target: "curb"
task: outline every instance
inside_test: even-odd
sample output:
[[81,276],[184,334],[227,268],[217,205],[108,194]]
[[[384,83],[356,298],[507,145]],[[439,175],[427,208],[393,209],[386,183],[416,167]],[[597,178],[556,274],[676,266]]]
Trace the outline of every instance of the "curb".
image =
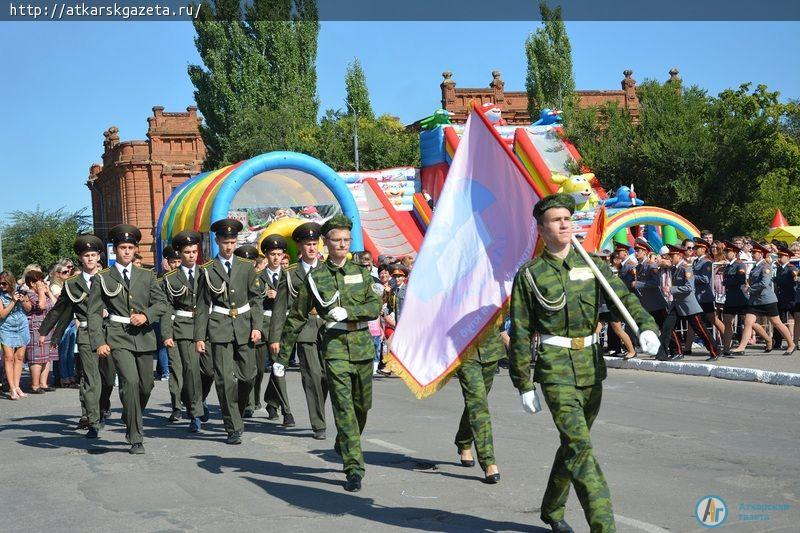
[[796,373],[769,371],[765,370],[698,363],[665,361],[638,359],[625,360],[620,358],[604,356],[607,367],[612,368],[639,370],[697,376],[704,376],[732,380],[757,382],[778,385],[796,386],[800,388],[800,374]]

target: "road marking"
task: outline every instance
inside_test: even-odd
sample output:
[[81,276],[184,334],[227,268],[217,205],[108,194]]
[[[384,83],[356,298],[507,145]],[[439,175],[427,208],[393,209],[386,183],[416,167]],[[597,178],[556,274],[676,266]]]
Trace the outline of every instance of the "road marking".
[[669,531],[653,524],[652,524],[635,519],[626,517],[615,513],[614,516],[617,521],[627,525],[629,525],[650,533],[670,533]]
[[364,440],[368,442],[387,449],[397,452],[407,454],[415,454],[415,451],[392,443],[379,439],[369,438]]

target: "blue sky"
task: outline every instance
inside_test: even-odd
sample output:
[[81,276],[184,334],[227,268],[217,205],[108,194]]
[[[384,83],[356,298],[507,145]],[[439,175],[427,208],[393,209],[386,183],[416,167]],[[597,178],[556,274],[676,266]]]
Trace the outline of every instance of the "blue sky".
[[[189,22],[90,23],[0,23],[0,71],[4,73],[0,94],[3,109],[0,139],[4,193],[0,221],[14,209],[77,209],[90,206],[90,195],[84,184],[91,164],[101,160],[103,131],[111,125],[119,127],[121,140],[144,139],[152,106],[161,105],[168,111],[180,111],[193,104],[193,88],[186,73],[187,65],[200,62],[193,43],[194,30]],[[343,107],[344,90],[343,76],[347,63],[357,56],[364,67],[375,111],[399,116],[406,124],[431,113],[439,106],[441,71],[451,70],[459,87],[487,86],[493,69],[501,70],[507,90],[524,90],[525,67],[524,42],[537,23],[508,22],[408,23],[324,22],[320,34],[318,60],[318,91],[322,109]],[[637,82],[649,78],[667,80],[670,67],[678,67],[685,82],[699,85],[713,94],[750,80],[780,91],[784,99],[800,97],[800,23],[710,23],[574,22],[566,24],[572,44],[576,84],[579,89],[617,89],[625,68],[632,68]]]

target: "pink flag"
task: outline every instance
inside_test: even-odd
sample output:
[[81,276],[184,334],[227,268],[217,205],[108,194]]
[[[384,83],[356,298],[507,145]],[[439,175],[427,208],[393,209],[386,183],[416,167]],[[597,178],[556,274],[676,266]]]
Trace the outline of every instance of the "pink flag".
[[537,237],[531,209],[540,198],[529,175],[482,113],[474,108],[467,123],[410,277],[399,322],[390,342],[390,368],[401,376],[418,399],[431,395],[443,386],[464,357],[470,357],[478,343],[485,335],[499,333],[498,326],[508,305],[514,277],[519,267],[532,257]]

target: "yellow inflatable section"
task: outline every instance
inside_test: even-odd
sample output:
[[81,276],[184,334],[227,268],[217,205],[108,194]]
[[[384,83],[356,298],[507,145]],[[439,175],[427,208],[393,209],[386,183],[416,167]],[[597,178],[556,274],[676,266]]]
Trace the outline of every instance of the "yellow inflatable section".
[[[309,220],[300,218],[289,217],[285,217],[275,221],[262,231],[259,237],[256,246],[261,251],[261,243],[266,236],[273,234],[278,234],[286,238],[288,244],[287,251],[290,256],[290,263],[295,263],[298,259],[298,249],[296,244],[292,239],[292,234],[295,229],[302,224],[309,222]],[[322,250],[322,241],[320,238],[319,249]]]

